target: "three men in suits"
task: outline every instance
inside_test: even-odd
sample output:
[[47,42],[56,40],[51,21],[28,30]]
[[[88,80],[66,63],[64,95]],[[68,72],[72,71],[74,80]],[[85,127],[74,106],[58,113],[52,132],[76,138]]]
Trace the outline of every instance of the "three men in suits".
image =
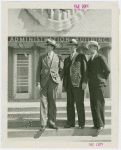
[[56,41],[52,40],[53,39],[48,39],[46,43],[46,47],[47,53],[43,55],[42,54],[39,58],[37,70],[36,79],[36,83],[38,87],[41,92],[40,93],[40,118],[41,130],[45,129],[45,128],[47,121],[47,115],[46,104],[48,101],[48,120],[49,128],[57,129],[59,128],[55,125],[56,119],[56,94],[58,86],[60,80],[60,76],[62,79],[63,63],[61,56],[58,55],[53,52],[55,51],[53,51],[56,46]]
[[104,115],[105,107],[105,101],[104,96],[105,86],[107,85],[106,80],[107,80],[110,73],[110,70],[105,57],[102,55],[97,53],[97,52],[100,48],[100,47],[96,41],[90,41],[86,46],[89,50],[91,57],[89,61],[88,62],[88,71],[89,83],[90,101],[92,114],[94,126],[93,129],[97,129],[97,131],[101,131],[104,128],[105,124],[105,113]]
[[84,128],[85,124],[85,116],[84,99],[84,89],[86,89],[87,81],[87,67],[86,63],[85,56],[82,54],[77,53],[76,50],[78,46],[77,40],[73,39],[69,42],[69,46],[71,54],[71,55],[67,57],[64,61],[64,67],[63,84],[64,88],[67,93],[67,124],[65,125],[65,129],[66,128],[74,127],[75,125],[75,110],[74,103],[76,103],[77,110],[78,116],[78,123],[80,128]]

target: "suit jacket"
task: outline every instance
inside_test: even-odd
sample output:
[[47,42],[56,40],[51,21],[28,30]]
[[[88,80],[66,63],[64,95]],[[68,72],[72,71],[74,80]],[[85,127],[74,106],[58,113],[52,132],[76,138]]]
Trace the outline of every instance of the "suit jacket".
[[100,54],[96,54],[93,59],[92,61],[91,58],[88,62],[88,71],[89,83],[89,87],[93,88],[95,87],[99,87],[104,85],[105,87],[107,84],[107,79],[110,73],[110,70],[108,65],[107,62],[106,58],[102,55]]
[[48,63],[48,55],[47,53],[45,54],[40,56],[39,59],[37,68],[36,79],[36,85],[39,84],[43,87],[46,85],[51,74],[51,76],[54,82],[59,83],[60,79],[61,78],[62,78],[63,65],[63,61],[61,57],[61,56],[58,55],[54,53],[53,56],[51,64]]
[[[87,83],[87,67],[85,57],[83,54],[80,54],[76,53],[72,61],[70,68],[70,76],[72,84],[74,87],[78,87],[80,86],[80,82],[82,82],[83,84],[83,82]],[[64,60],[64,66],[63,81],[63,85],[65,90],[67,89],[67,85],[68,71],[67,73],[68,69],[66,68],[68,68],[70,56],[68,57]]]

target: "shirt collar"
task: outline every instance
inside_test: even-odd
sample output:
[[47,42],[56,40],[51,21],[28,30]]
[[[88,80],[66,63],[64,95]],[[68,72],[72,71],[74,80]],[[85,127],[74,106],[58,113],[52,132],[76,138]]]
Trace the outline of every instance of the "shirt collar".
[[97,53],[96,53],[92,55],[91,58],[93,60],[95,56]]
[[71,54],[71,57],[75,57],[73,56],[78,52],[75,52]]
[[51,56],[52,57],[54,52],[52,50],[49,54],[48,52],[48,56]]

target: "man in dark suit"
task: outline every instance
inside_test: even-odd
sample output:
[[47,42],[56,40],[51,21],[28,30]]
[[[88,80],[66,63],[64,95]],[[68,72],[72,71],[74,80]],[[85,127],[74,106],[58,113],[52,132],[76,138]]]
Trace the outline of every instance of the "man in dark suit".
[[78,46],[78,44],[76,40],[74,39],[72,39],[69,44],[69,48],[70,48],[71,55],[66,58],[64,62],[64,68],[63,85],[66,92],[67,90],[67,124],[65,125],[65,129],[66,128],[74,127],[75,125],[75,110],[74,103],[76,103],[77,110],[78,116],[78,123],[80,128],[84,128],[85,124],[85,116],[84,99],[84,89],[86,89],[87,81],[87,67],[86,63],[85,56],[82,54],[77,53],[76,50]]
[[88,62],[88,71],[89,83],[90,101],[92,114],[94,126],[93,129],[98,129],[96,130],[100,132],[104,128],[105,124],[105,113],[104,115],[105,107],[105,101],[104,96],[105,86],[107,85],[106,81],[110,73],[110,70],[105,57],[102,55],[97,53],[97,52],[100,48],[100,47],[96,41],[90,41],[86,46],[89,50],[91,57],[89,61]]
[[48,39],[46,43],[46,47],[47,53],[43,55],[42,54],[39,58],[37,70],[36,79],[36,83],[38,87],[41,92],[39,93],[41,94],[40,101],[40,118],[41,130],[45,129],[47,117],[46,102],[48,102],[48,120],[49,128],[57,129],[59,128],[55,125],[56,117],[56,94],[59,82],[60,80],[60,76],[62,79],[63,63],[61,56],[58,55],[53,52],[53,51],[56,46],[56,41],[52,40],[53,39]]

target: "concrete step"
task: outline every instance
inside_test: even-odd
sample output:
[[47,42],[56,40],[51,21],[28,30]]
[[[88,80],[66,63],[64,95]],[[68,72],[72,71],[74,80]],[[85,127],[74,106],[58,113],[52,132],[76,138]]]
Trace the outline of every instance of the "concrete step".
[[[12,102],[8,103],[8,138],[23,138],[23,139],[27,137],[27,139],[30,138],[37,138],[41,139],[42,138],[44,139],[45,135],[48,139],[49,135],[50,137],[55,136],[60,138],[61,136],[62,138],[62,140],[66,138],[64,136],[68,137],[72,136],[72,137],[76,137],[75,140],[82,141],[86,140],[84,138],[80,139],[77,138],[85,136],[84,137],[88,138],[89,141],[93,141],[92,136],[96,136],[96,138],[94,141],[98,139],[102,140],[101,141],[105,140],[110,141],[111,139],[111,101],[110,99],[106,99],[105,104],[105,121],[106,119],[105,125],[105,129],[99,134],[101,135],[97,137],[97,133],[94,129],[93,132],[91,128],[93,125],[92,116],[91,114],[90,103],[89,99],[85,99],[85,103],[84,101],[85,106],[85,110],[86,120],[85,127],[82,131],[82,129],[78,129],[78,121],[77,112],[75,108],[76,115],[75,122],[76,126],[75,128],[65,129],[63,128],[64,126],[67,122],[67,113],[66,106],[67,104],[66,99],[58,99],[56,103],[57,109],[57,118],[56,125],[59,126],[60,129],[56,131],[56,130],[51,129],[47,128],[46,129],[43,133],[39,131],[40,125],[39,116],[40,118],[40,102],[32,102],[34,101],[28,102],[27,100],[26,104],[23,100],[23,102]],[[71,140],[73,141],[74,138]]]
[[[31,118],[33,119],[23,119],[19,118],[21,119],[14,119],[8,120],[8,129],[17,128],[26,127],[24,128],[33,127],[40,127],[40,123],[39,119],[34,118],[36,119]],[[67,123],[67,119],[65,118],[60,118],[56,120],[56,125],[60,127],[65,127],[63,126]],[[93,122],[91,116],[90,118],[86,118],[85,126],[86,125],[93,125]],[[105,125],[110,125],[111,123],[111,118],[107,118],[106,116],[105,121]],[[76,117],[75,124],[78,125],[78,120]]]
[[[67,102],[67,98],[59,98],[55,100],[57,101],[55,102]],[[84,102],[85,102],[89,101],[90,103],[90,98],[84,98]],[[111,101],[111,98],[105,98],[105,101]],[[38,102],[40,102],[40,99],[38,99]]]
[[[39,107],[40,106],[40,102],[29,102],[31,103],[27,102],[29,103],[25,102],[27,103],[23,102],[19,102],[21,103],[15,102],[17,103],[14,102],[10,102],[12,103],[8,103],[8,108],[25,108],[23,107],[28,108],[33,107],[31,108],[35,107]],[[68,106],[67,105],[67,102],[56,102],[56,104],[57,108],[64,107]],[[105,102],[105,106],[111,106],[111,100],[106,100]],[[89,101],[85,101],[84,103],[85,107],[88,106],[90,106],[90,102]]]
[[[25,113],[30,112],[28,113],[33,112],[35,113],[40,111],[40,106],[39,108],[36,104],[36,107],[32,106],[34,107],[30,106],[26,106],[20,107],[16,106],[12,107],[14,106],[9,106],[8,111],[8,113],[13,113],[11,112],[15,113],[22,112],[27,112]],[[57,107],[57,111],[59,112],[60,111],[66,111],[66,106],[64,107]],[[91,110],[90,106],[85,106],[85,110],[87,111],[91,111]],[[105,110],[108,111],[109,110],[110,111],[111,110],[111,106],[105,106]]]
[[[18,137],[21,138],[19,137],[23,138],[28,137],[39,138],[41,135],[41,137],[46,136],[82,136],[80,137],[87,136],[96,136],[98,135],[97,131],[93,129],[90,128],[92,127],[85,127],[84,129],[80,129],[77,127],[73,128],[66,129],[62,128],[59,128],[59,130],[57,130],[46,128],[44,132],[40,131],[39,132],[39,128],[22,128],[11,130],[10,128],[8,131],[8,138],[14,138]],[[102,134],[103,135],[107,136],[111,135],[111,126],[105,126],[104,130],[103,131],[99,133],[101,137]]]
[[[39,119],[40,117],[40,113],[34,112],[31,113],[31,112],[22,113],[24,112],[19,112],[15,113],[17,112],[13,112],[8,114],[8,119],[15,119],[24,118],[22,119],[29,118],[34,118]],[[58,112],[57,113],[57,119],[62,118],[67,118],[67,112],[65,111],[60,111]],[[86,111],[85,114],[86,119],[88,117],[92,117],[91,111]],[[106,117],[111,117],[111,112],[110,111],[106,111],[105,114]],[[75,113],[76,119],[78,117],[77,112]]]
[[[12,99],[14,100],[10,100],[9,103],[26,103],[24,102],[29,103],[35,103],[40,102],[40,99],[35,99],[37,100],[33,99]],[[57,101],[55,102],[67,102],[67,98],[59,98],[55,100]],[[90,98],[84,98],[85,103],[86,101],[90,101]],[[105,101],[111,101],[111,98],[105,98]]]

